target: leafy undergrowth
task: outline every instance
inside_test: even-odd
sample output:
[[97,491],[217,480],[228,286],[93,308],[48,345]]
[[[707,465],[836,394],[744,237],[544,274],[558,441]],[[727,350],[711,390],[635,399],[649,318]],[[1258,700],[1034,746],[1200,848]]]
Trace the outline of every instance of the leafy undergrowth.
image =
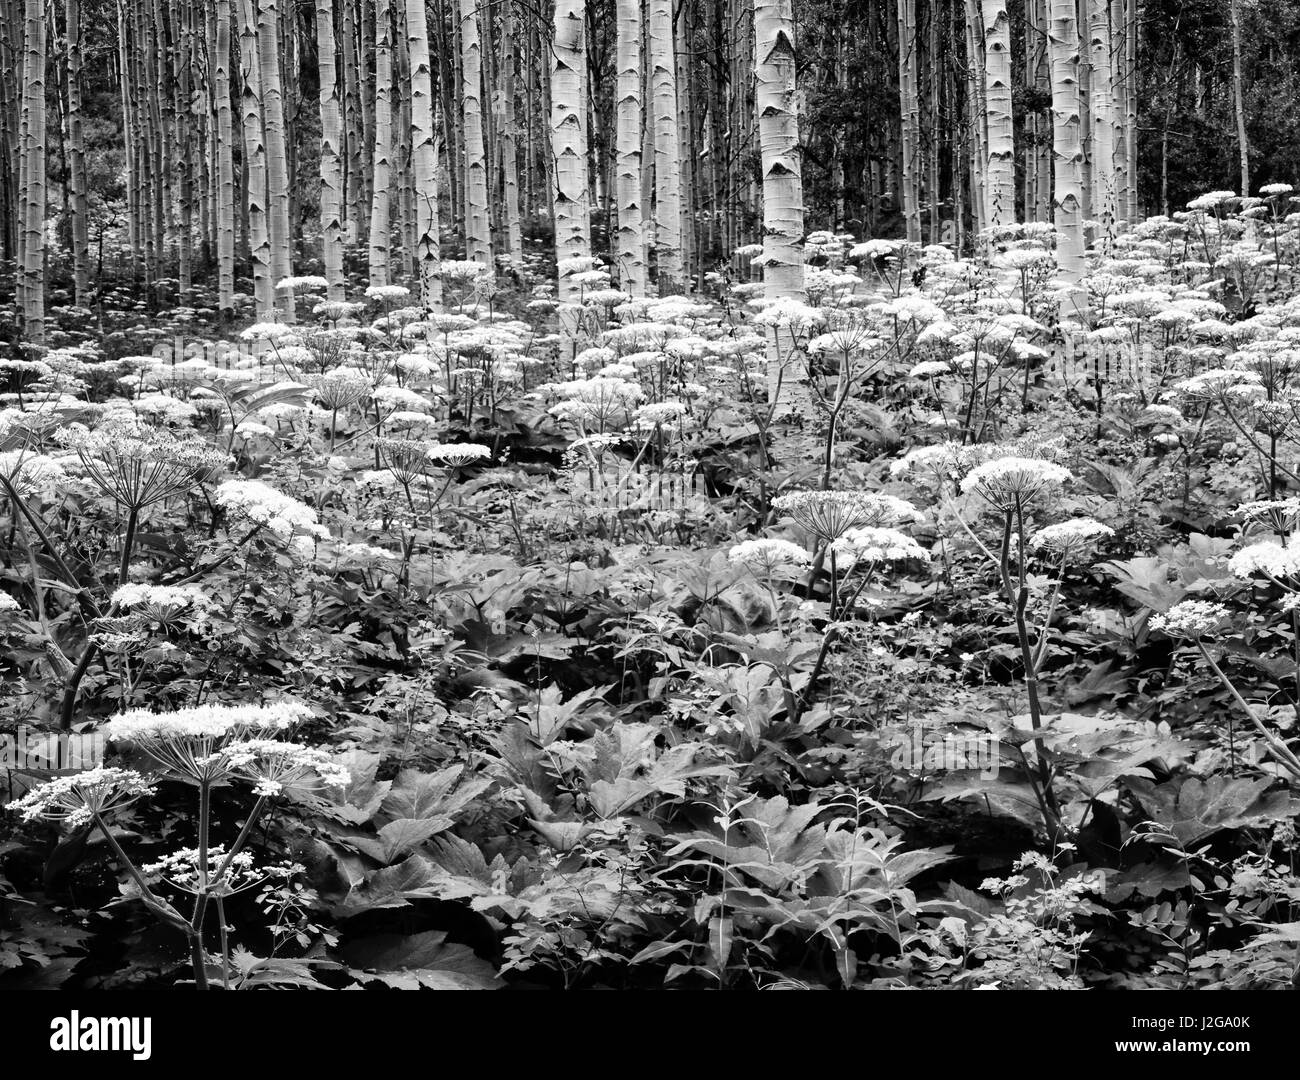
[[[896,242],[810,237],[807,302],[759,300],[762,286],[710,279],[711,295],[631,301],[594,264],[561,265],[583,291],[564,340],[540,265],[507,291],[472,263],[443,263],[448,313],[428,315],[393,286],[351,303],[321,301],[319,279],[297,279],[298,320],[223,331],[204,305],[148,311],[124,288],[95,313],[56,307],[53,346],[0,361],[1,724],[15,736],[0,861],[0,986],[434,988],[1290,988],[1300,967],[1295,817],[1300,495],[1300,306],[1293,269],[1300,250],[1287,190],[1257,200],[1208,195],[1184,213],[1099,242],[1082,286],[1061,287],[1046,226],[1006,228],[970,261]],[[103,758],[79,763],[41,758],[64,729]]]

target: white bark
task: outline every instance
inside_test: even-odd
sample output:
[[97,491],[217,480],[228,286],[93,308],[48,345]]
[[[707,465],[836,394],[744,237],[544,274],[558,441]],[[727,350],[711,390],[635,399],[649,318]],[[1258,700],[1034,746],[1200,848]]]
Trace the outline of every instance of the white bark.
[[[257,42],[266,160],[268,223],[271,248],[271,274],[276,283],[292,274],[292,241],[290,233],[289,185],[285,139],[286,135],[280,73],[279,0],[258,0]],[[276,304],[287,321],[294,321],[295,297],[291,291],[276,290]]]
[[249,244],[253,268],[255,306],[258,319],[273,319],[275,312],[275,283],[272,277],[272,249],[268,218],[267,189],[267,160],[264,139],[254,0],[239,0],[240,107],[246,168]]
[[212,60],[216,114],[216,129],[215,133],[217,186],[216,215],[218,290],[218,307],[224,313],[233,313],[234,295],[235,219],[237,204],[233,163],[233,147],[234,137],[231,98],[230,68],[232,15],[231,0],[216,0],[215,56]]
[[436,311],[441,304],[440,253],[436,129],[434,123],[433,88],[425,0],[405,0],[407,36],[411,70],[411,138],[415,193],[416,231],[415,257],[422,307]]
[[343,182],[341,151],[342,127],[336,46],[333,17],[333,0],[315,0],[317,47],[320,78],[319,108],[321,120],[320,153],[322,256],[329,299],[342,301],[345,297],[342,212]]
[[43,0],[26,0],[24,17],[23,120],[23,181],[20,202],[22,245],[19,269],[24,336],[29,342],[40,343],[44,341],[46,166],[46,103],[47,31]]
[[460,35],[462,54],[462,114],[465,150],[465,234],[467,259],[492,267],[491,231],[488,205],[487,172],[483,124],[481,76],[481,53],[476,0],[460,0]]
[[[803,251],[804,214],[796,96],[796,63],[792,0],[755,0],[755,107],[758,119],[762,179],[764,292],[766,300],[803,299],[805,295]],[[774,327],[768,331],[768,389],[776,416],[783,412],[803,420],[812,417],[813,408],[806,382],[806,367],[794,351],[791,336]],[[797,465],[798,443],[778,433],[772,446],[778,464],[789,467]]]
[[374,102],[374,140],[372,170],[373,186],[369,232],[369,280],[371,287],[388,285],[390,237],[391,138],[392,118],[391,99],[392,79],[391,12],[390,0],[376,0],[376,80]]
[[1111,60],[1112,42],[1110,28],[1109,0],[1087,0],[1089,27],[1089,51],[1091,60],[1090,97],[1090,119],[1092,126],[1092,208],[1099,225],[1099,239],[1104,245],[1115,234],[1118,216],[1115,148],[1114,71]]
[[1085,270],[1082,206],[1082,152],[1078,77],[1079,43],[1074,0],[1051,0],[1049,23],[1049,45],[1051,53],[1054,182],[1054,223],[1057,235],[1057,260],[1062,279],[1071,285],[1079,282]]
[[639,0],[617,0],[616,192],[618,219],[616,253],[621,288],[634,297],[645,297],[647,290],[642,196],[642,113],[640,40],[641,36]]
[[987,164],[984,172],[985,228],[1015,222],[1014,131],[1012,97],[1012,79],[1009,19],[1005,0],[981,0],[983,40],[984,98]]
[[919,244],[921,236],[919,166],[920,162],[920,105],[917,68],[918,64],[916,5],[915,0],[897,0],[896,9],[899,49],[899,74],[901,125],[900,134],[902,161],[901,166],[902,191],[899,201],[904,219],[906,240]]
[[755,77],[762,178],[763,210],[763,274],[766,298],[773,299],[804,296],[804,266],[802,249],[804,214],[795,90],[795,49],[791,0],[755,0]]
[[[554,214],[557,260],[590,256],[589,199],[587,178],[586,103],[582,97],[581,72],[586,63],[585,44],[584,0],[558,0],[555,15],[555,33],[551,67],[551,134],[555,173]],[[559,279],[559,295],[562,302],[572,300],[574,291],[562,272]]]
[[655,168],[655,235],[659,291],[662,296],[681,291],[683,268],[681,232],[681,172],[674,47],[672,0],[648,0],[649,62],[651,73]]

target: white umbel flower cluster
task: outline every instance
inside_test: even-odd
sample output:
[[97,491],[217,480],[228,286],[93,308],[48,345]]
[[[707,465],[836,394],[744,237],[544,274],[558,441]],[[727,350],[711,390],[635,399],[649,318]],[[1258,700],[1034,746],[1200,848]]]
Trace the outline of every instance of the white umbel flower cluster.
[[350,782],[350,771],[324,751],[296,743],[267,739],[251,739],[235,743],[225,750],[225,758],[237,777],[250,781],[257,796],[272,797],[290,790],[306,791],[322,787],[341,787]]
[[1300,498],[1262,500],[1243,503],[1237,507],[1236,513],[1249,522],[1259,522],[1269,525],[1275,532],[1286,533],[1293,532],[1300,523]]
[[910,502],[887,494],[861,491],[801,491],[781,495],[772,500],[773,508],[793,519],[799,525],[825,540],[833,540],[853,528],[891,526],[902,522],[919,520],[921,515]]
[[993,507],[1003,511],[1009,511],[1030,501],[1048,488],[1059,486],[1073,478],[1070,472],[1062,466],[1043,459],[1014,456],[993,458],[975,467],[962,480],[960,485],[962,492],[978,494]]
[[1196,639],[1212,635],[1227,623],[1229,616],[1227,608],[1222,605],[1206,601],[1190,600],[1175,604],[1167,613],[1152,615],[1149,626],[1172,637]]
[[64,821],[73,828],[90,823],[94,817],[125,806],[154,791],[154,784],[144,774],[121,768],[101,767],[56,778],[27,792],[22,798],[8,804],[6,809],[19,813],[25,821],[47,820]]
[[1260,574],[1275,578],[1300,575],[1300,538],[1294,536],[1284,545],[1271,540],[1248,545],[1230,558],[1228,568],[1235,576],[1247,578]]
[[128,583],[115,590],[111,596],[112,604],[125,610],[144,609],[142,613],[158,617],[155,613],[178,613],[188,608],[201,611],[209,609],[213,603],[212,599],[196,585],[167,586],[142,583]]
[[56,460],[48,456],[23,450],[0,451],[0,474],[14,489],[20,498],[26,498],[39,493],[46,496],[52,495],[59,485],[67,479],[63,466]]
[[806,566],[810,561],[810,556],[805,549],[789,541],[777,538],[762,538],[743,542],[731,547],[728,553],[728,560],[734,565],[744,565],[752,570],[763,573],[770,573],[782,566]]
[[299,501],[257,480],[230,480],[219,485],[214,494],[215,502],[229,512],[265,528],[282,540],[288,540],[296,534],[304,534],[321,539],[329,538],[329,531],[318,523],[316,511]]
[[435,463],[449,467],[459,467],[491,458],[490,448],[478,444],[468,443],[430,443],[425,450],[426,457]]
[[196,848],[180,849],[153,863],[142,865],[141,872],[152,884],[162,881],[174,888],[195,896],[205,888],[209,892],[228,897],[258,886],[273,878],[288,878],[304,870],[301,864],[286,863],[257,866],[251,852],[240,851],[228,856],[224,845],[211,845],[206,852],[206,873],[200,873],[200,864],[203,854]]
[[108,740],[145,744],[179,740],[199,740],[213,742],[251,733],[265,734],[287,729],[311,715],[310,709],[302,703],[290,699],[261,705],[241,704],[234,705],[208,704],[161,713],[140,709],[128,711],[108,721],[102,730]]
[[893,528],[867,526],[851,529],[832,543],[831,549],[837,556],[857,565],[904,561],[914,559],[923,560],[928,559],[928,553],[914,539]]
[[1061,556],[1078,552],[1104,539],[1114,536],[1114,530],[1092,518],[1077,518],[1045,527],[1035,532],[1030,540],[1033,547]]

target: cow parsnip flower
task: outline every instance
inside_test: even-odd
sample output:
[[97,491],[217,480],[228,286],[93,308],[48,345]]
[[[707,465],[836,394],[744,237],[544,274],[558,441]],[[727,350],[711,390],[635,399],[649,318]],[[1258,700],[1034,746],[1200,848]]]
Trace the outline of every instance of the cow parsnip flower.
[[155,862],[141,865],[141,872],[150,884],[164,883],[194,896],[205,890],[209,895],[228,896],[243,892],[275,878],[288,878],[305,871],[301,864],[290,862],[257,866],[253,854],[245,850],[228,857],[225,845],[211,845],[207,851],[206,866],[200,868],[201,854],[198,848],[182,848]]
[[251,782],[258,796],[272,797],[290,790],[307,791],[323,787],[345,786],[352,779],[349,770],[324,751],[296,743],[267,739],[248,739],[226,746],[225,757],[235,776]]
[[1277,500],[1260,500],[1243,503],[1237,507],[1236,513],[1248,522],[1259,522],[1265,524],[1278,533],[1288,533],[1294,531],[1300,523],[1300,498],[1293,498]]
[[161,623],[170,623],[185,614],[201,615],[212,608],[214,601],[197,585],[166,586],[143,583],[128,583],[115,590],[110,598],[113,605],[148,620]]
[[1007,456],[995,458],[976,466],[962,480],[960,486],[963,492],[977,494],[997,510],[1008,512],[1031,501],[1046,490],[1059,486],[1073,478],[1070,472],[1056,463],[1038,458]]
[[1153,615],[1149,622],[1151,629],[1162,632],[1172,637],[1195,639],[1212,636],[1223,628],[1229,619],[1228,609],[1223,605],[1206,601],[1188,600],[1176,604],[1166,613]]
[[928,560],[928,553],[911,537],[894,528],[867,526],[849,529],[831,544],[831,549],[837,556],[853,565],[859,565],[912,560]]
[[51,456],[20,449],[0,452],[0,476],[12,487],[19,498],[26,499],[34,495],[51,496],[68,478],[64,467]]
[[202,439],[176,436],[162,430],[148,432],[104,431],[89,433],[75,441],[75,449],[82,463],[86,477],[104,493],[125,508],[139,510],[186,491],[227,464],[227,456]]
[[857,527],[893,525],[901,522],[919,520],[920,514],[911,503],[899,498],[881,493],[858,491],[817,491],[786,492],[772,500],[773,508],[790,517],[799,525],[825,540],[832,540]]
[[426,448],[426,454],[429,460],[445,467],[461,467],[491,458],[491,452],[489,448],[480,444],[468,443],[430,443]]
[[1114,536],[1114,529],[1090,518],[1077,518],[1038,529],[1030,538],[1030,544],[1034,547],[1061,556],[1079,553],[1104,539]]
[[218,486],[213,494],[214,502],[231,513],[263,527],[282,540],[290,540],[296,533],[320,539],[328,539],[329,530],[319,524],[315,510],[298,500],[286,495],[257,480],[228,480]]
[[734,565],[743,565],[761,574],[770,574],[784,566],[806,566],[811,560],[809,554],[803,547],[779,538],[761,538],[742,542],[731,547],[728,553],[728,560]]
[[58,777],[29,791],[21,798],[8,804],[7,809],[19,813],[25,821],[47,820],[62,821],[75,827],[87,824],[97,815],[101,816],[113,810],[122,808],[155,791],[155,784],[145,776],[132,770],[109,767],[93,769]]
[[1261,574],[1274,578],[1281,578],[1300,575],[1300,537],[1294,536],[1283,545],[1274,541],[1265,541],[1247,545],[1228,560],[1228,569],[1236,576],[1246,578]]

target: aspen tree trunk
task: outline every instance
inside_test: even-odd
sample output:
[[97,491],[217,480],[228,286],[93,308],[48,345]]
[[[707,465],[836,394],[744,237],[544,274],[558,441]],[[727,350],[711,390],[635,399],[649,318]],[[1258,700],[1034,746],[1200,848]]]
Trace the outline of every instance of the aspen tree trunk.
[[642,85],[640,6],[638,0],[617,0],[616,20],[617,44],[616,153],[617,157],[616,190],[618,221],[616,256],[621,288],[635,298],[647,295],[642,193]]
[[1232,80],[1235,122],[1239,153],[1240,173],[1240,194],[1244,197],[1250,195],[1250,173],[1248,139],[1246,125],[1242,65],[1240,0],[1230,0],[1229,11],[1230,15],[1232,53]]
[[895,8],[897,23],[899,69],[901,169],[901,195],[899,201],[905,223],[905,237],[909,242],[920,243],[921,237],[919,166],[920,136],[920,109],[917,66],[919,61],[917,43],[916,0],[897,0]]
[[1123,124],[1125,133],[1124,139],[1128,164],[1128,202],[1125,208],[1125,216],[1130,223],[1136,224],[1141,218],[1138,184],[1138,115],[1137,92],[1138,36],[1138,7],[1142,0],[1118,0],[1124,13],[1121,23],[1123,30],[1125,46],[1123,53],[1123,83],[1125,87]]
[[491,268],[493,264],[488,199],[487,174],[482,103],[481,51],[476,0],[459,0],[462,85],[462,114],[465,149],[465,226],[466,258]]
[[436,130],[434,124],[432,74],[425,0],[406,0],[406,28],[411,70],[411,132],[416,220],[416,270],[420,285],[420,302],[424,308],[433,311],[441,306],[440,252]]
[[1049,34],[1051,55],[1054,171],[1054,223],[1057,234],[1057,260],[1062,279],[1068,284],[1078,284],[1084,272],[1084,245],[1082,203],[1082,157],[1078,77],[1079,43],[1074,0],[1051,0]]
[[231,0],[216,0],[215,55],[212,60],[216,109],[217,196],[216,209],[218,292],[218,307],[226,318],[233,314],[234,301],[235,223],[236,203],[233,158],[233,122],[231,106],[230,66],[231,50]]
[[578,323],[577,301],[580,291],[572,283],[563,265],[564,260],[590,257],[590,233],[586,135],[586,102],[582,100],[583,74],[586,63],[585,0],[557,0],[551,66],[551,137],[555,179],[553,190],[556,255],[560,263],[558,296],[561,303],[560,318],[564,352],[571,356],[576,342]]
[[[763,277],[765,298],[771,301],[786,299],[803,300],[805,291],[803,251],[804,214],[796,94],[796,61],[792,0],[754,0],[754,49],[755,109],[757,114],[762,182],[763,228]],[[784,404],[786,412],[802,419],[814,415],[806,380],[806,367],[795,354],[789,333],[772,326],[768,333],[768,391],[776,414]],[[795,442],[777,434],[772,448],[779,465],[797,465],[799,453]]]
[[412,124],[410,96],[411,88],[411,63],[409,49],[409,37],[406,31],[405,4],[403,0],[393,6],[394,32],[394,90],[396,110],[396,133],[394,152],[397,157],[396,192],[398,207],[398,234],[401,238],[399,257],[400,275],[405,279],[415,278],[416,233],[411,132]]
[[172,0],[169,7],[169,19],[171,27],[171,47],[173,99],[173,141],[168,150],[177,177],[174,186],[179,212],[178,247],[178,277],[179,295],[182,303],[189,303],[193,281],[193,219],[194,215],[192,146],[193,139],[190,85],[193,68],[193,53],[187,18],[188,10]]
[[256,312],[259,319],[273,319],[275,314],[275,282],[272,276],[272,255],[267,202],[267,164],[263,133],[262,109],[255,21],[254,0],[239,0],[239,37],[241,114],[247,179],[245,186],[248,209],[249,246],[252,263]]
[[372,286],[388,285],[390,237],[391,137],[392,118],[391,99],[392,68],[390,0],[375,0],[375,56],[376,68],[373,127],[374,131],[371,209],[369,231],[369,281]]
[[1099,239],[1107,245],[1117,229],[1118,210],[1115,165],[1115,146],[1114,81],[1111,60],[1111,42],[1109,0],[1087,0],[1089,27],[1089,51],[1091,56],[1090,105],[1089,114],[1093,129],[1092,180],[1092,209],[1099,226]]
[[[290,229],[289,177],[286,153],[285,127],[280,66],[281,39],[279,32],[278,0],[258,0],[257,42],[260,86],[265,139],[269,231],[271,247],[271,272],[275,284],[292,274],[292,239]],[[288,322],[294,321],[295,301],[293,293],[276,287],[275,301]]]
[[67,47],[68,141],[71,190],[71,228],[74,274],[75,304],[84,307],[89,303],[88,216],[88,199],[82,116],[82,80],[83,56],[81,42],[80,0],[66,0],[65,11]]
[[142,257],[140,243],[140,211],[136,170],[136,148],[139,136],[135,111],[132,106],[131,81],[132,60],[128,48],[129,38],[125,2],[118,2],[118,51],[119,75],[123,124],[123,143],[127,190],[126,205],[127,219],[126,226],[130,251],[132,280],[139,281]]
[[967,114],[969,137],[967,155],[970,174],[971,212],[974,230],[977,235],[988,226],[987,169],[988,165],[984,67],[982,23],[978,0],[965,0],[965,38],[968,61],[966,68]]
[[1130,136],[1127,120],[1130,96],[1133,89],[1129,83],[1128,40],[1126,30],[1124,0],[1108,0],[1111,48],[1112,98],[1112,142],[1114,158],[1115,212],[1131,226],[1134,222],[1133,212],[1135,205],[1132,189],[1134,178],[1130,149]]
[[943,101],[942,94],[944,85],[938,13],[932,10],[929,15],[928,56],[928,98],[929,108],[926,199],[928,206],[928,243],[933,244],[944,243],[941,221],[941,171]]
[[653,120],[655,171],[655,240],[660,296],[681,292],[683,275],[681,229],[681,177],[672,0],[648,0],[649,61],[652,90],[651,105]]
[[642,159],[642,184],[641,197],[643,236],[647,266],[647,290],[649,291],[648,267],[650,254],[655,251],[657,227],[655,215],[652,211],[654,205],[656,176],[655,141],[656,132],[653,101],[653,66],[650,60],[650,44],[648,10],[649,0],[637,0],[641,14],[642,98]]
[[683,0],[677,21],[674,50],[675,54],[678,119],[677,126],[681,182],[680,193],[680,231],[683,268],[683,290],[692,279],[702,286],[703,275],[695,232],[696,212],[698,205],[698,172],[695,150],[696,114],[691,73],[691,38],[689,33],[691,8],[689,0]]
[[1089,224],[1085,225],[1085,244],[1091,241],[1093,232],[1092,222],[1094,217],[1092,177],[1092,167],[1093,133],[1091,119],[1091,67],[1088,51],[1087,20],[1087,0],[1076,0],[1076,26],[1079,37],[1078,80],[1079,134],[1082,152],[1081,169],[1081,217]]
[[[1032,172],[1033,209],[1026,208],[1026,217],[1036,221],[1050,221],[1052,212],[1052,127],[1050,118],[1036,112],[1033,118],[1032,164],[1026,170]],[[1027,0],[1028,11],[1032,14],[1031,28],[1027,33],[1027,66],[1032,74],[1031,85],[1042,100],[1050,100],[1051,84],[1047,42],[1047,15],[1046,0]]]
[[333,0],[315,0],[316,34],[320,82],[319,107],[321,122],[320,157],[320,206],[322,237],[322,257],[329,299],[342,301],[345,297],[345,278],[343,262],[343,230],[342,215],[343,191],[341,99],[337,69],[333,6]]
[[355,244],[360,238],[361,222],[367,201],[365,193],[365,167],[363,159],[363,123],[361,115],[360,77],[357,54],[355,9],[350,0],[344,0],[342,5],[343,81],[343,115],[346,150],[343,155],[346,197],[343,202],[345,237],[346,243]]
[[804,297],[804,266],[802,249],[804,213],[795,82],[795,48],[791,0],[755,0],[755,107],[758,117],[762,177],[765,295],[771,299]]
[[520,198],[518,179],[518,127],[515,96],[517,83],[516,76],[515,18],[512,3],[507,0],[501,11],[502,26],[499,105],[497,111],[501,145],[502,179],[502,198],[507,238],[507,250],[512,264],[517,268],[522,267],[524,253],[520,215]]
[[[463,221],[463,170],[458,166],[462,159],[462,142],[460,138],[459,109],[455,106],[458,84],[456,72],[456,57],[460,48],[449,43],[447,7],[447,0],[436,0],[436,32],[431,35],[431,48],[437,42],[437,55],[432,69],[438,74],[437,90],[441,103],[440,115],[443,134],[444,156],[447,163],[447,189],[450,223],[458,229]],[[453,20],[453,29],[458,25]],[[456,10],[455,19],[459,17]]]
[[988,155],[985,173],[985,227],[994,227],[1015,222],[1014,132],[1010,38],[1010,24],[1005,0],[981,0],[984,71],[984,113]]
[[22,326],[25,339],[36,344],[45,340],[44,300],[45,279],[46,141],[46,62],[47,40],[44,0],[26,0],[24,15],[24,52],[23,81],[24,175],[20,207],[22,218],[22,242],[19,275],[22,286]]

